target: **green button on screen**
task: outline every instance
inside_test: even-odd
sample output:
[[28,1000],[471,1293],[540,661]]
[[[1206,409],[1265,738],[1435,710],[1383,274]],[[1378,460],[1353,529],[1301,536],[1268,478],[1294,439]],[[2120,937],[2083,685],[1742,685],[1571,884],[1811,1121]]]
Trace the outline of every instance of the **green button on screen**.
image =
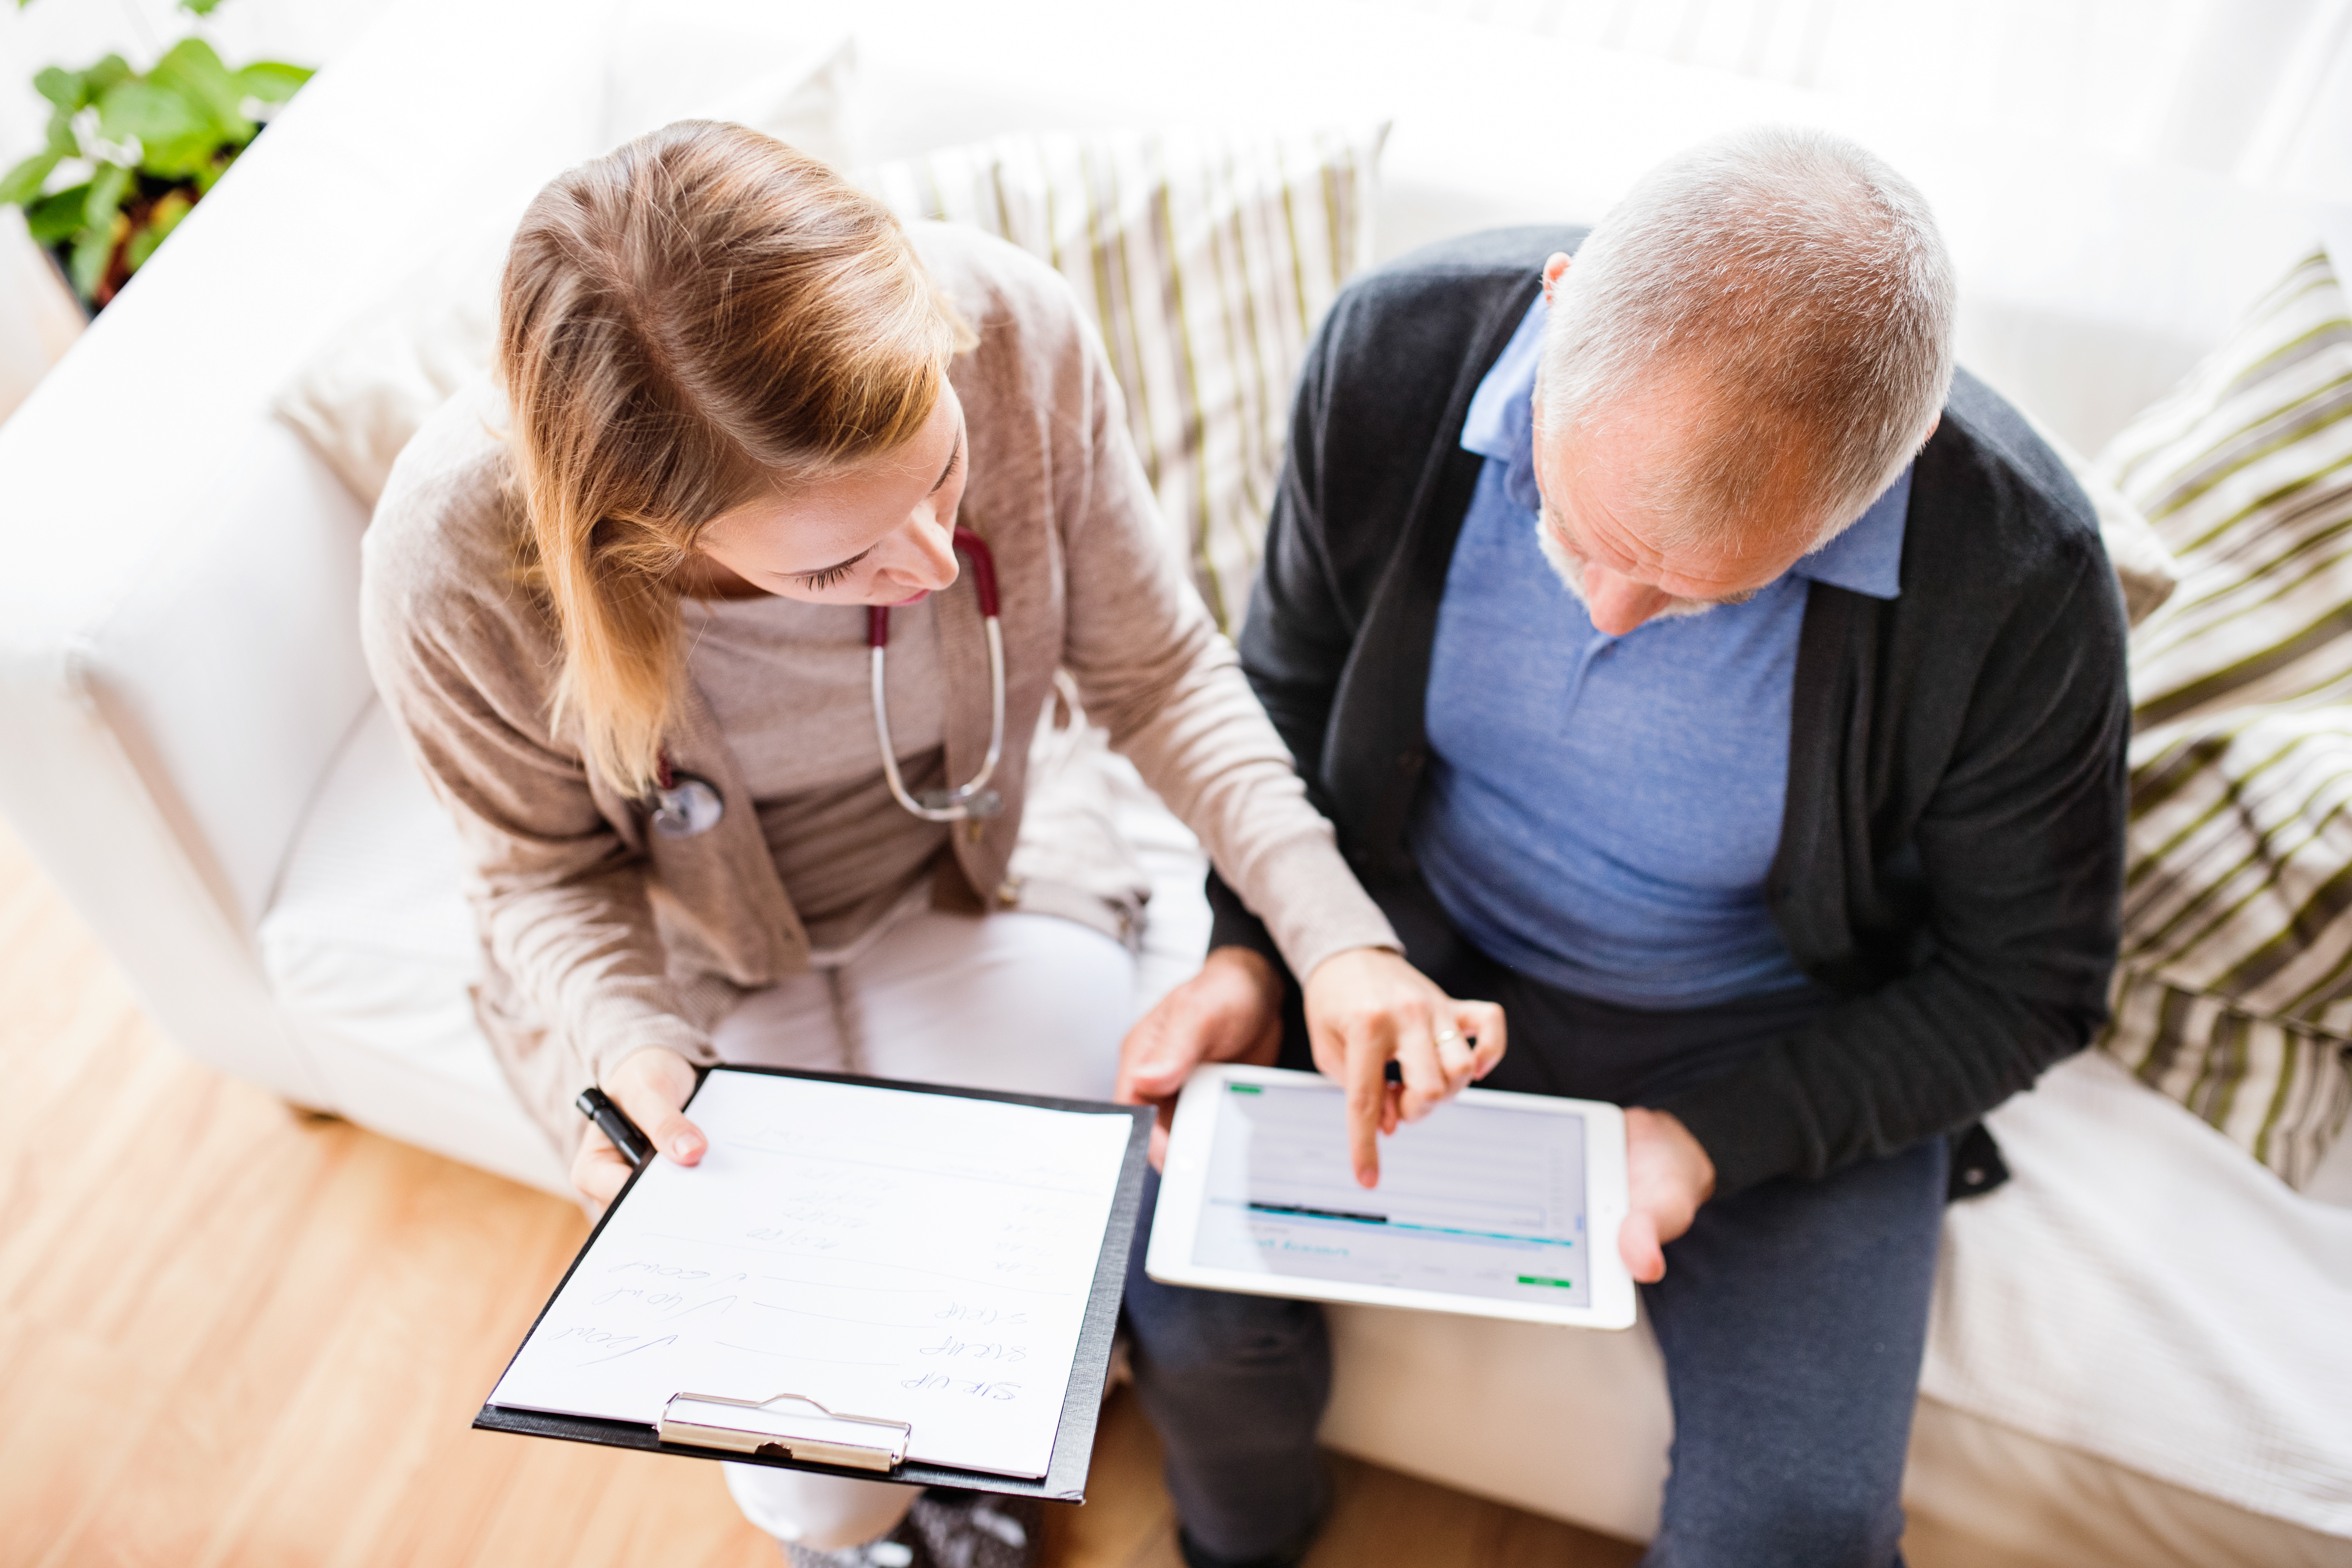
[[1232,1083],[1228,1086],[1231,1092],[1237,1094],[1257,1095],[1263,1093],[1263,1086],[1252,1084]]
[[1517,1282],[1522,1285],[1532,1286],[1544,1286],[1572,1289],[1572,1281],[1563,1279],[1523,1275],[1517,1277]]

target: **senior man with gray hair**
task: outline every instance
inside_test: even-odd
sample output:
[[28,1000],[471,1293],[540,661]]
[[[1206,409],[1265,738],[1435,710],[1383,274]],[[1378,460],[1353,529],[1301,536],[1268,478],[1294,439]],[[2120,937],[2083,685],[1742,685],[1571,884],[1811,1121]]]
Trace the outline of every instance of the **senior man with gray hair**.
[[[1341,295],[1310,351],[1242,655],[1254,685],[1414,963],[1452,994],[1501,1002],[1511,1039],[1487,1086],[1626,1104],[1633,1210],[1618,1238],[1665,1356],[1675,1421],[1672,1472],[1649,1564],[1882,1568],[1899,1558],[1899,1489],[1944,1203],[1958,1189],[1948,1146],[2100,1026],[2116,943],[2127,730],[2122,605],[2087,501],[2060,462],[1999,396],[1951,365],[1952,268],[1919,194],[1869,153],[1822,132],[1768,129],[1700,146],[1648,174],[1592,234],[1514,229],[1433,247],[1366,277]],[[1310,1304],[1171,1289],[1134,1272],[1128,1299],[1139,1394],[1163,1436],[1187,1560],[1197,1567],[1297,1562],[1326,1506],[1312,1440],[1329,1378],[1319,1310]],[[1470,1070],[1452,1041],[1342,1028],[1309,1041],[1280,958],[1250,912],[1213,879],[1218,924],[1204,968],[1135,1028],[1122,1071],[1132,1098],[1164,1100],[1202,1059],[1311,1059],[1349,1082],[1359,1180],[1377,1180],[1377,1128],[1426,1111]],[[1560,1420],[1589,1418],[1560,1388]]]

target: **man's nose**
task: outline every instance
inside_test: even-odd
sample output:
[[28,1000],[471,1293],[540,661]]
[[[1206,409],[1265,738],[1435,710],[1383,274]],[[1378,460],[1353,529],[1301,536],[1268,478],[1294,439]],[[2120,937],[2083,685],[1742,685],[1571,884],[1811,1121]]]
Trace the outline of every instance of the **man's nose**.
[[1670,597],[1656,588],[1595,564],[1587,564],[1585,586],[1589,615],[1596,628],[1612,637],[1623,637],[1654,616],[1668,605]]

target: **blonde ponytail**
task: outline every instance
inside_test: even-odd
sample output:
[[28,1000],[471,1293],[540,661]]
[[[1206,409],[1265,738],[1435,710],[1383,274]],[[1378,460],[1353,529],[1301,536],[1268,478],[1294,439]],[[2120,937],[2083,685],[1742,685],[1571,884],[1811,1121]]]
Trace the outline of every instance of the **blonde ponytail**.
[[501,293],[496,367],[510,405],[510,439],[528,530],[520,545],[528,576],[551,606],[562,643],[551,722],[575,727],[587,765],[625,794],[640,797],[651,790],[684,684],[677,581],[704,524],[753,496],[809,482],[901,445],[922,428],[936,405],[951,356],[971,336],[936,291],[893,216],[818,162],[743,127],[688,121],[649,134],[555,179],[533,201],[510,247]]

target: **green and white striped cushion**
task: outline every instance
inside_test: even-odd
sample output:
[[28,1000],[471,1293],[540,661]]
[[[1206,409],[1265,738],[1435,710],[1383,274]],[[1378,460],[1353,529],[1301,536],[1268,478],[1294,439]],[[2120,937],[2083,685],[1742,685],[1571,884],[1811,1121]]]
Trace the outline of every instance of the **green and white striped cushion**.
[[903,216],[948,219],[999,235],[1045,260],[1066,278],[1097,323],[1123,391],[1138,450],[1208,606],[1228,631],[1239,628],[1282,458],[1289,399],[1308,336],[1346,279],[1369,261],[1380,130],[1236,134],[1198,131],[1016,134],[877,167],[861,181]]
[[2120,434],[2103,458],[2121,492],[2142,510],[2177,558],[2182,580],[2170,600],[2134,632],[2131,660],[2136,726],[2123,958],[2105,1048],[2244,1146],[2292,1184],[2304,1180],[2352,1111],[2352,310],[2329,256],[2319,251],[2297,265],[2179,391]]
[[2352,323],[2343,286],[2326,253],[2313,253],[2254,308],[2233,339],[2199,367],[2180,391],[2139,416],[2102,455],[2122,493],[2137,505],[2173,552],[2184,580],[2169,603],[2140,627],[2132,643],[2136,720],[2142,730],[2254,704],[2352,700]]

